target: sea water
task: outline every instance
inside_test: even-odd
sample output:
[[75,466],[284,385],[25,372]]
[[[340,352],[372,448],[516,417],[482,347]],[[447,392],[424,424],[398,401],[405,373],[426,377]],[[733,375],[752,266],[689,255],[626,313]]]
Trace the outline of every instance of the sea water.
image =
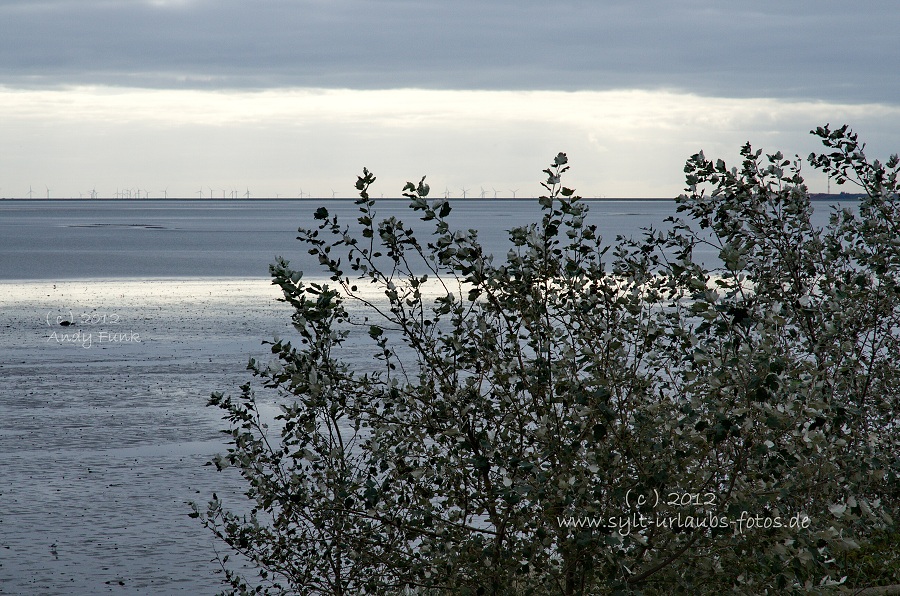
[[[312,273],[320,268],[295,239],[298,226],[315,227],[314,211],[322,205],[356,229],[360,209],[351,200],[311,201],[204,201],[197,200],[35,201],[0,201],[0,279],[80,279],[120,277],[267,277],[269,265],[277,255],[290,259],[294,267]],[[502,255],[508,250],[507,230],[540,219],[540,209],[535,199],[483,201],[456,201],[448,220],[456,229],[477,229],[487,252]],[[665,218],[675,213],[674,201],[609,201],[592,202],[589,221],[598,225],[603,236],[611,241],[619,234],[630,236],[639,234],[642,227],[662,225]],[[377,217],[398,216],[425,234],[434,226],[420,221],[404,200],[382,200],[376,205]]]
[[[249,357],[270,358],[260,341],[291,334],[290,311],[268,279],[268,264],[282,255],[310,278],[322,277],[322,270],[295,238],[297,226],[315,227],[314,212],[321,204],[354,228],[359,212],[353,201],[41,201],[0,201],[0,568],[0,593],[81,594],[113,593],[213,593],[220,588],[215,541],[189,514],[188,501],[206,502],[214,490],[229,508],[242,509],[241,482],[232,470],[218,473],[204,463],[227,448],[219,411],[204,407],[212,390],[234,394],[251,377],[245,368]],[[508,249],[507,230],[539,219],[540,210],[535,200],[455,201],[450,226],[477,230],[486,250],[501,258]],[[610,242],[618,235],[638,236],[645,227],[662,228],[675,210],[674,201],[592,201],[589,219]],[[424,233],[430,229],[399,201],[378,201],[378,217],[399,216]],[[372,353],[361,347],[353,356],[364,367]],[[827,210],[816,211],[820,223],[825,222]]]

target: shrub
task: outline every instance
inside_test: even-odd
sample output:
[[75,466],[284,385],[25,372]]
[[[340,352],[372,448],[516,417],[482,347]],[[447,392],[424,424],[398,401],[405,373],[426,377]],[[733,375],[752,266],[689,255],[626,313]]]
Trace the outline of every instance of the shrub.
[[[669,228],[607,245],[585,218],[588,206],[561,182],[569,166],[562,152],[547,169],[541,221],[509,231],[512,248],[503,260],[484,253],[475,231],[451,230],[447,200],[429,201],[426,179],[403,188],[412,210],[432,228],[427,242],[398,218],[378,219],[367,190],[376,178],[365,169],[358,181],[359,228],[351,228],[320,207],[317,229],[299,229],[299,238],[327,271],[331,284],[308,282],[283,259],[271,266],[271,276],[292,308],[296,337],[272,342],[273,363],[249,363],[261,386],[277,390],[282,409],[271,430],[264,424],[249,382],[237,398],[214,393],[209,403],[225,410],[233,445],[215,465],[238,467],[246,481],[251,515],[230,514],[217,497],[192,514],[259,571],[246,578],[222,560],[232,592],[324,594],[405,593],[429,594],[800,593],[871,583],[900,583],[897,573],[872,570],[871,560],[898,560],[897,523],[900,464],[898,424],[900,282],[900,215],[897,204],[898,158],[870,163],[851,130],[816,129],[829,152],[808,159],[839,182],[854,181],[867,193],[857,210],[835,209],[824,229],[811,224],[812,204],[797,161],[743,147],[739,169],[696,153],[685,164],[687,187]],[[360,370],[347,357],[351,334],[362,327],[375,350],[370,370]],[[692,256],[699,245],[715,247],[721,262],[705,266]]]

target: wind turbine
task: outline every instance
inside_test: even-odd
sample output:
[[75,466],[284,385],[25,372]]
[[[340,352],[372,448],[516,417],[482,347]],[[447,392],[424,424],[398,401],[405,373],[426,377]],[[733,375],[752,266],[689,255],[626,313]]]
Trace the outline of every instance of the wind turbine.
[[335,192],[332,188],[332,199],[335,199],[336,197],[336,190]]
[[203,197],[202,191],[202,187],[199,187],[201,188],[197,191],[199,195],[199,199],[202,199]]
[[249,188],[248,186],[245,194],[246,195],[244,195],[246,199],[250,199],[250,193]]
[[168,187],[166,187],[166,188],[160,191],[161,192],[164,194],[164,199],[167,199],[167,193]]
[[513,199],[517,198],[516,197],[516,192],[520,189],[510,189],[513,195]]
[[480,198],[484,200],[486,192],[483,187],[481,187],[480,190]]
[[494,194],[493,198],[496,199],[497,199],[497,193],[498,193],[497,189],[496,189],[492,187]]
[[450,195],[449,189],[446,187],[445,186],[444,197],[445,199],[449,199]]
[[49,201],[50,197],[50,191],[52,190],[45,186],[47,193],[47,198]]
[[31,186],[30,184],[28,193],[29,195],[29,199],[32,199],[33,197],[33,191]]
[[462,198],[465,199],[466,197],[466,193],[471,189],[461,188],[462,194]]

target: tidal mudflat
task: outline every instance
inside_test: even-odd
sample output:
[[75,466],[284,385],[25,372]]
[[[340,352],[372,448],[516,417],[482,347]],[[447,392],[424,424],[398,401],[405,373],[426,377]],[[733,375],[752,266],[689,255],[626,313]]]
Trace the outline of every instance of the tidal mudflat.
[[188,516],[187,500],[206,501],[214,490],[240,507],[240,480],[229,470],[219,473],[203,463],[226,448],[219,411],[204,406],[213,390],[238,393],[237,387],[251,377],[245,369],[249,356],[268,357],[261,340],[290,332],[288,306],[277,301],[279,291],[264,279],[170,279],[148,280],[109,279],[58,282],[36,281],[0,283],[0,330],[3,342],[0,377],[0,593],[20,594],[171,593],[213,593],[220,587],[212,536]]

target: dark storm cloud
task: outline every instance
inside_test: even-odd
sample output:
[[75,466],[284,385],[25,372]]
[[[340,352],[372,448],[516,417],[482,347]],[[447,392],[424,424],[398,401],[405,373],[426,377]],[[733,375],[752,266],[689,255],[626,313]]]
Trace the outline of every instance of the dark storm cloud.
[[0,6],[0,85],[102,84],[195,88],[304,86],[362,88],[418,87],[444,89],[561,89],[664,88],[717,96],[748,97],[761,96],[842,101],[895,103],[900,95],[900,79],[891,73],[898,46],[895,33],[900,13],[896,0],[732,3],[718,0],[598,2],[594,1],[540,2],[529,0],[490,2],[474,0],[222,0],[170,1],[61,0],[53,1],[3,2]]

